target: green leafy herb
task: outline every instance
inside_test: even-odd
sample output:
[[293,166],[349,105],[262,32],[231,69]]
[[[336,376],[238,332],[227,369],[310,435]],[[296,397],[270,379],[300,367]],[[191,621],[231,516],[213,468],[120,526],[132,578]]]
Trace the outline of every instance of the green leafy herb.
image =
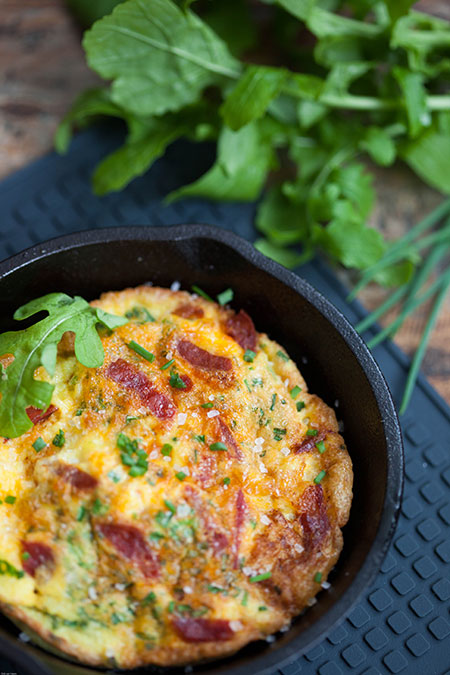
[[129,310],[125,313],[125,317],[129,319],[135,319],[138,323],[155,322],[155,318],[151,314],[145,307],[141,306],[136,306]]
[[226,445],[224,443],[220,442],[216,442],[210,445],[209,444],[209,449],[213,451],[227,451],[228,449]]
[[117,438],[117,447],[121,450],[120,457],[123,465],[129,468],[128,473],[130,477],[138,477],[144,475],[148,469],[148,462],[147,453],[139,447],[138,439],[131,440],[128,436],[121,432]]
[[0,575],[6,575],[14,577],[18,579],[22,578],[24,576],[24,572],[15,568],[14,566],[5,560],[0,560]]
[[52,444],[57,447],[63,447],[65,442],[65,435],[64,430],[60,429],[53,439]]
[[300,401],[296,403],[296,410],[300,412],[304,407],[305,409],[305,405],[304,401]]
[[172,371],[172,372],[169,379],[169,383],[172,388],[182,389],[186,389],[188,387],[187,386],[180,376],[176,371]]
[[15,360],[4,370],[0,383],[1,402],[0,407],[0,434],[10,438],[19,437],[33,425],[26,412],[27,407],[32,406],[45,410],[49,407],[54,385],[34,377],[37,368],[42,365],[50,376],[54,375],[56,363],[57,345],[66,331],[73,331],[75,335],[75,357],[86,367],[100,367],[104,359],[103,347],[96,328],[99,323],[111,330],[125,323],[126,319],[108,314],[101,309],[92,307],[79,296],[72,298],[62,293],[53,293],[31,301],[15,311],[14,318],[20,320],[26,319],[42,311],[47,312],[47,316],[24,330],[7,332],[0,335],[0,355],[12,354]]
[[206,409],[215,407],[213,402],[207,402],[203,404],[201,404],[201,407]]
[[283,360],[287,362],[291,360],[290,359],[283,351],[279,350],[278,350],[276,355]]
[[282,429],[278,428],[274,428],[273,431],[274,436],[274,440],[279,441],[281,441],[286,434],[286,429],[284,428]]
[[259,582],[271,578],[272,574],[270,571],[268,572],[263,573],[250,577],[249,580],[252,584],[253,583]]
[[229,485],[231,481],[232,480],[228,477],[225,477],[223,480],[223,485]]
[[174,359],[170,359],[170,360],[163,364],[164,365],[160,367],[160,370],[164,370],[168,369],[171,365],[173,365],[175,361]]
[[81,522],[84,518],[87,512],[85,506],[81,505],[78,510],[77,516],[76,519],[79,522]]
[[38,437],[33,443],[32,445],[36,452],[39,452],[46,447],[46,444],[42,437]]
[[194,292],[198,295],[211,302],[214,302],[214,300],[204,291],[199,287],[196,285],[192,285],[191,287]]
[[252,363],[253,362],[255,357],[256,357],[256,353],[253,351],[249,349],[247,349],[244,354],[243,357],[244,361]]
[[173,448],[174,447],[170,444],[166,443],[162,445],[161,452],[164,457],[165,456],[170,456],[172,452]]
[[4,500],[5,502],[6,503],[11,505],[15,503],[16,501],[16,497],[11,495],[7,495]]
[[194,439],[198,441],[198,442],[205,443],[205,435],[194,435]]
[[138,354],[151,363],[152,362],[153,362],[155,358],[153,354],[140,345],[134,341],[133,340],[128,343],[128,347]]
[[180,471],[175,474],[175,475],[177,479],[181,482],[184,481],[184,480],[187,476],[188,475],[183,472],[184,471]]
[[324,441],[322,440],[317,442],[316,441],[315,445],[318,450],[320,454],[322,454],[326,451],[326,447]]
[[273,411],[274,409],[277,398],[277,394],[275,392],[272,396],[271,404],[270,409],[270,411]]
[[217,299],[219,304],[223,306],[227,304],[233,300],[234,294],[233,289],[229,288],[217,295]]
[[322,579],[322,574],[321,572],[317,572],[314,577],[314,582],[317,583],[321,583]]
[[318,432],[318,430],[314,428],[311,428],[307,430],[306,433],[307,436],[317,436]]
[[325,476],[327,471],[323,470],[321,471],[320,471],[318,475],[314,478],[314,482],[315,484],[319,484]]
[[299,386],[297,385],[293,387],[290,392],[290,395],[292,399],[295,399],[302,390],[303,389]]

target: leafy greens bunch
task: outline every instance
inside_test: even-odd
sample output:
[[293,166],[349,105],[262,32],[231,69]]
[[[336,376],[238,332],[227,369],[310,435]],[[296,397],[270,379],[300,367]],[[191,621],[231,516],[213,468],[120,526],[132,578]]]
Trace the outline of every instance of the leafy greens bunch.
[[[401,158],[425,181],[442,192],[450,195],[450,95],[445,89],[450,70],[450,23],[412,10],[412,0],[269,0],[262,2],[223,0],[176,3],[172,0],[111,0],[108,5],[117,4],[112,13],[95,22],[83,39],[88,63],[109,85],[83,93],[63,120],[56,135],[56,148],[63,153],[68,147],[74,127],[84,127],[100,115],[123,118],[129,130],[124,145],[101,161],[93,176],[93,190],[100,195],[120,189],[147,170],[172,142],[183,136],[195,141],[217,140],[217,155],[214,165],[196,181],[173,192],[168,199],[197,196],[216,200],[256,200],[265,189],[257,210],[256,225],[263,234],[256,247],[287,266],[296,266],[319,250],[348,267],[365,270],[384,256],[389,248],[380,233],[366,224],[375,199],[371,175],[361,160],[367,157],[383,167]],[[414,256],[381,268],[374,279],[387,285],[402,284],[410,278],[416,261]],[[292,246],[302,243],[302,253]]]

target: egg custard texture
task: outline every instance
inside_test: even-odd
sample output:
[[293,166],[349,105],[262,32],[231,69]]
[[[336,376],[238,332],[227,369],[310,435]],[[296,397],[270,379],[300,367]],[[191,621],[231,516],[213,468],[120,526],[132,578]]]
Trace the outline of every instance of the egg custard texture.
[[[250,641],[265,638],[288,624],[320,591],[342,548],[341,528],[348,519],[352,494],[352,465],[332,409],[310,392],[296,366],[280,346],[255,330],[250,317],[187,293],[145,286],[104,295],[92,304],[131,320],[102,338],[106,358],[101,369],[88,369],[74,359],[72,335],[66,333],[59,347],[53,399],[48,411],[27,410],[35,425],[21,437],[0,443],[0,608],[58,650],[87,664],[130,668],[149,663],[164,665],[183,664],[232,653]],[[45,372],[40,368],[36,376],[45,380]]]

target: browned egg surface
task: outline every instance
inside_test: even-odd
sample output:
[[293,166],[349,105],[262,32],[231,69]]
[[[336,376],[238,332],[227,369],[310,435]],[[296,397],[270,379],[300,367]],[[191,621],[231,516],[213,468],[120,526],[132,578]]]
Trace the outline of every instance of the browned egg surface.
[[[263,639],[288,626],[322,588],[342,549],[341,527],[347,522],[352,496],[352,465],[333,410],[309,391],[299,371],[282,347],[255,329],[250,316],[188,293],[146,286],[105,294],[93,304],[130,320],[102,338],[106,359],[99,369],[88,369],[74,359],[72,334],[66,334],[59,346],[52,406],[46,411],[28,409],[35,426],[21,437],[0,442],[0,605],[3,611],[57,649],[85,663],[126,668],[147,664],[183,664],[231,653],[253,640]],[[38,369],[36,376],[45,380],[45,371]]]

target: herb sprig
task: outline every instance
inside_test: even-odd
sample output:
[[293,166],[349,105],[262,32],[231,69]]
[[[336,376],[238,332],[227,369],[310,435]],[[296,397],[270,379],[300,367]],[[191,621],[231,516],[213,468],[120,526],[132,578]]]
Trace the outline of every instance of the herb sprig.
[[[273,0],[259,4],[238,0],[219,0],[215,3],[162,0],[126,0],[86,31],[83,42],[90,68],[112,84],[82,93],[62,122],[55,138],[58,151],[66,151],[74,126],[85,126],[102,115],[123,118],[129,130],[125,143],[98,165],[92,180],[97,195],[120,189],[148,169],[173,141],[182,136],[195,141],[217,140],[216,162],[201,178],[169,195],[169,199],[197,197],[220,200],[256,200],[271,174],[270,185],[257,209],[256,224],[264,236],[256,245],[262,252],[289,267],[298,265],[320,250],[347,267],[365,270],[391,251],[380,233],[366,224],[375,199],[371,174],[360,161],[367,158],[384,167],[401,158],[425,181],[443,193],[450,193],[450,97],[448,90],[450,23],[410,9],[414,1],[380,0],[375,3],[365,0]],[[393,260],[374,277],[385,285],[398,285],[410,279],[416,260],[408,257],[401,262]],[[314,37],[314,49],[307,47],[303,36],[308,32]],[[267,63],[255,63],[254,54],[263,54]],[[289,248],[302,243],[302,252]]]
[[24,433],[33,425],[25,409],[31,406],[46,410],[50,404],[54,387],[51,383],[35,378],[35,370],[42,365],[50,377],[54,375],[56,363],[57,346],[65,332],[70,331],[75,333],[74,349],[77,360],[87,367],[96,368],[102,365],[104,358],[104,352],[101,340],[97,330],[99,324],[111,330],[127,322],[126,318],[116,316],[94,307],[79,296],[71,297],[63,293],[52,293],[31,301],[16,310],[13,318],[21,321],[43,311],[48,315],[24,330],[7,332],[0,335],[0,356],[11,355],[15,358],[6,368],[2,368],[0,380],[0,435],[10,438],[18,437]]

